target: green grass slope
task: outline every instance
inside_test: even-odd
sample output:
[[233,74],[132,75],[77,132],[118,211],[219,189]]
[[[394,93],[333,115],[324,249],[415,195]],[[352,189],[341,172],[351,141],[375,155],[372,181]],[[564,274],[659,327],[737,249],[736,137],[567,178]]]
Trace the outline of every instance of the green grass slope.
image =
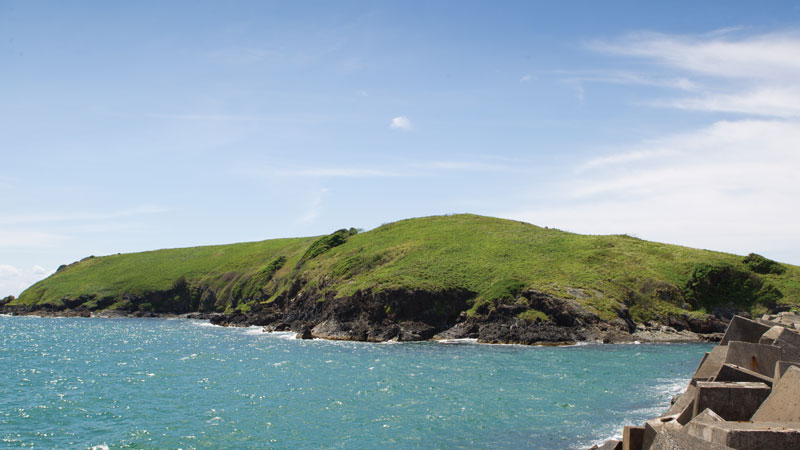
[[521,289],[533,289],[564,298],[575,299],[607,319],[615,317],[619,308],[628,307],[634,318],[641,321],[672,313],[702,313],[729,304],[755,313],[800,303],[800,267],[777,263],[755,256],[748,257],[651,242],[622,235],[600,236],[580,235],[508,220],[472,215],[454,215],[411,219],[387,224],[370,231],[356,234],[354,229],[339,231],[328,236],[166,250],[88,258],[67,267],[23,292],[12,304],[49,304],[58,306],[82,297],[88,299],[85,307],[149,308],[167,310],[162,304],[130,304],[131,298],[161,291],[194,299],[190,309],[221,310],[245,310],[254,302],[269,302],[285,291],[299,289],[320,297],[346,297],[359,291],[410,290],[443,291],[457,289],[474,292],[469,314],[486,314],[500,302],[516,302]]

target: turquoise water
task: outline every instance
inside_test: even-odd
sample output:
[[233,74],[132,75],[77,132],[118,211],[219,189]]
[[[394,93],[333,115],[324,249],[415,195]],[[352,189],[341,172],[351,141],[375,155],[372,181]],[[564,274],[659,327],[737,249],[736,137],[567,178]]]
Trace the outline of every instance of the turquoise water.
[[536,347],[427,343],[381,344],[295,340],[286,334],[267,334],[251,328],[220,328],[200,321],[148,319],[60,319],[4,316],[0,318],[0,447],[5,448],[195,448],[439,448],[583,448],[619,432],[622,424],[642,422],[668,406],[670,397],[682,389],[702,356],[711,344],[634,345],[587,345],[568,347]]

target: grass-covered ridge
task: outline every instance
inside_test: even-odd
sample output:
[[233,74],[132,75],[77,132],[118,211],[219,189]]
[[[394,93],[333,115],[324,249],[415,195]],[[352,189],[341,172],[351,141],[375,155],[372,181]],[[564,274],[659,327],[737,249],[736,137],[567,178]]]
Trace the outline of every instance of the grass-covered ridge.
[[646,320],[659,314],[707,311],[729,302],[757,313],[781,304],[800,304],[800,267],[770,262],[757,255],[748,257],[645,241],[623,235],[597,236],[575,234],[514,221],[471,215],[454,215],[410,219],[387,224],[368,232],[356,233],[355,229],[341,230],[328,236],[166,250],[88,258],[65,268],[23,292],[13,304],[72,304],[88,298],[87,307],[141,308],[135,298],[155,292],[165,292],[170,295],[150,299],[148,307],[165,310],[182,301],[192,310],[245,310],[255,302],[267,302],[292,289],[323,297],[347,297],[359,291],[422,290],[440,292],[456,289],[475,293],[469,314],[484,314],[500,303],[521,301],[520,292],[528,288],[575,300],[607,319],[615,316],[620,307],[628,307],[636,320]]

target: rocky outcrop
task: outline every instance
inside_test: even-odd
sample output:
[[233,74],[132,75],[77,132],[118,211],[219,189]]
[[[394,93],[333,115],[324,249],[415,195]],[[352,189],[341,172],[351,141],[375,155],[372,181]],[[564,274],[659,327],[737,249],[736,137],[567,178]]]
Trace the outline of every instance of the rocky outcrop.
[[310,332],[313,337],[326,339],[380,342],[390,340],[409,341],[428,340],[437,333],[454,326],[468,306],[467,301],[476,294],[463,290],[448,290],[439,292],[394,290],[375,293],[368,291],[359,291],[351,296],[338,298],[332,295],[324,296],[312,290],[304,291],[297,285],[271,302],[254,305],[249,312],[217,317],[211,321],[218,325],[241,326],[260,325],[271,331],[291,330],[300,333]]
[[516,297],[485,304],[477,311],[468,312],[476,293],[461,289],[435,291],[415,290],[358,291],[352,295],[337,298],[334,293],[324,291],[324,283],[312,289],[300,279],[296,280],[272,301],[250,301],[246,309],[227,314],[213,313],[202,309],[214,306],[214,292],[178,282],[171,289],[139,295],[127,295],[122,298],[98,298],[92,295],[63,299],[61,305],[6,306],[0,310],[9,313],[53,316],[150,317],[194,314],[223,326],[262,326],[268,331],[292,331],[306,338],[379,342],[391,340],[414,341],[433,339],[475,339],[483,343],[557,345],[570,344],[582,341],[619,342],[658,342],[718,340],[726,325],[726,320],[715,317],[668,316],[661,322],[635,324],[624,306],[619,306],[618,317],[605,321],[576,300],[560,298],[534,289],[523,289]]

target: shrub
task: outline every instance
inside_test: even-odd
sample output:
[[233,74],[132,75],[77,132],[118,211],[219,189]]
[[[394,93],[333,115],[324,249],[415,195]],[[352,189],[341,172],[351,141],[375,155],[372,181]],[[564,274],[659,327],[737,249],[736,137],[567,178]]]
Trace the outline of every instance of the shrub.
[[773,286],[764,284],[763,280],[758,276],[750,272],[742,270],[730,264],[720,263],[718,264],[700,264],[695,267],[685,287],[687,301],[695,308],[704,307],[710,307],[731,303],[741,307],[751,308],[757,303],[765,305],[774,304],[782,297],[782,293]]
[[774,274],[779,275],[785,273],[786,267],[777,262],[754,253],[751,253],[744,258],[743,263],[753,272],[761,274]]
[[358,229],[353,228],[348,229],[340,229],[329,235],[324,236],[318,239],[311,244],[304,254],[302,258],[304,260],[312,259],[328,251],[332,248],[336,247],[345,243],[349,237],[358,233]]

